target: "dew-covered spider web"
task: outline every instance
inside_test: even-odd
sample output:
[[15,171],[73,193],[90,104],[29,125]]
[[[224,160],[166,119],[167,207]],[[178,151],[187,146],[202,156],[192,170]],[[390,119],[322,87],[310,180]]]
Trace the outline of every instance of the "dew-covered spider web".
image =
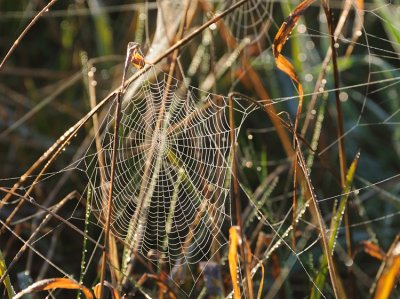
[[[72,232],[80,259],[81,241],[87,242],[80,271],[66,266],[59,258],[46,252],[49,246],[56,251],[57,238],[71,235],[63,221],[56,219],[40,229],[29,247],[31,251],[25,261],[34,280],[45,277],[82,277],[81,282],[90,287],[99,264],[109,197],[111,173],[115,174],[111,203],[111,233],[114,237],[118,259],[108,260],[107,279],[116,279],[120,288],[125,274],[136,283],[144,272],[158,278],[138,286],[137,292],[149,297],[157,296],[154,281],[185,297],[202,296],[232,296],[232,278],[228,260],[230,227],[238,224],[235,196],[239,198],[242,231],[236,280],[245,298],[249,274],[252,278],[255,293],[263,280],[262,298],[309,296],[312,290],[322,298],[334,297],[327,275],[325,287],[319,288],[320,258],[323,254],[320,230],[301,183],[293,184],[293,158],[288,154],[293,148],[293,126],[299,101],[298,84],[277,68],[272,46],[275,35],[299,1],[289,3],[280,1],[250,0],[218,23],[207,28],[191,42],[181,47],[173,78],[168,75],[170,60],[166,59],[156,65],[150,65],[153,59],[168,48],[160,41],[153,41],[153,30],[157,3],[144,1],[129,8],[116,5],[104,6],[103,11],[110,14],[135,12],[135,40],[142,42],[148,69],[125,90],[118,135],[115,168],[112,170],[116,94],[98,114],[99,126],[93,125],[90,119],[39,180],[32,185],[37,174],[31,174],[17,192],[22,195],[34,186],[29,198],[56,211],[96,240]],[[400,9],[398,3],[375,0],[362,2],[330,1],[336,30],[335,41],[339,78],[335,85],[330,46],[331,40],[324,11],[317,0],[305,10],[284,46],[282,53],[291,62],[304,90],[303,110],[300,115],[298,133],[300,148],[305,160],[307,176],[314,188],[316,201],[325,222],[328,239],[331,234],[330,223],[337,218],[335,214],[343,197],[348,195],[350,222],[340,221],[333,256],[346,286],[353,274],[360,294],[372,296],[376,291],[378,260],[374,265],[364,251],[365,242],[374,242],[387,252],[399,228],[399,216],[400,92]],[[5,225],[6,218],[21,201],[16,195],[0,211],[0,226],[14,231],[15,238],[25,242],[36,228],[44,212],[27,201],[10,224]],[[197,10],[187,10],[193,16],[184,32],[188,34],[215,15],[237,3],[236,1],[198,1]],[[98,100],[120,83],[121,64],[96,65]],[[339,140],[344,140],[347,167],[360,151],[360,156],[351,189],[344,193],[340,181],[338,151]],[[14,155],[22,157],[19,143],[31,129],[23,126],[9,134],[13,148],[0,152],[11,161]],[[30,146],[40,154],[52,144],[38,130],[33,136],[38,136]],[[50,11],[46,18],[80,15],[90,10]],[[336,97],[342,105],[343,135],[338,136]],[[59,210],[54,204],[61,203],[71,190],[76,201]],[[240,251],[247,241],[253,259],[248,263]],[[37,258],[51,268],[36,273],[33,267]],[[63,106],[55,106],[55,117],[70,111]],[[351,255],[348,251],[346,231],[351,228]],[[14,166],[4,159],[5,178]],[[0,180],[10,189],[17,178]],[[16,104],[6,108],[18,115],[20,107]],[[239,194],[234,194],[232,186],[237,179]],[[168,29],[179,26],[168,19]],[[297,206],[292,204],[296,186]],[[233,96],[230,102],[229,94],[233,91],[241,91]],[[122,277],[112,277],[111,268]],[[234,115],[232,126],[230,115],[231,107]],[[7,248],[22,247],[11,243]],[[59,250],[63,257],[72,255]],[[182,3],[172,1],[183,10]]]
[[[232,34],[236,39],[239,42],[245,38],[248,38],[250,43],[262,42],[258,40],[266,37],[265,33],[273,21],[272,12],[274,1],[252,0],[246,2],[240,9],[236,10],[226,18],[224,22],[227,24]],[[221,7],[219,8],[221,11],[229,7],[238,2],[237,0],[228,0],[224,1],[221,1]]]
[[[121,117],[112,201],[111,227],[113,233],[130,245],[132,249],[155,261],[161,257],[172,265],[179,263],[197,263],[208,258],[213,254],[212,249],[217,249],[226,243],[224,230],[232,224],[230,197],[232,151],[231,142],[236,140],[242,121],[255,106],[235,99],[233,109],[240,119],[235,128],[230,128],[228,98],[203,92],[180,82],[164,73],[157,76],[153,67],[143,81],[142,86],[123,108]],[[104,219],[106,215],[111,172],[111,160],[113,149],[114,106],[111,106],[104,123],[104,132],[98,132],[101,139],[101,150],[85,159],[86,171],[93,192],[92,211]],[[147,76],[155,78],[149,81]]]

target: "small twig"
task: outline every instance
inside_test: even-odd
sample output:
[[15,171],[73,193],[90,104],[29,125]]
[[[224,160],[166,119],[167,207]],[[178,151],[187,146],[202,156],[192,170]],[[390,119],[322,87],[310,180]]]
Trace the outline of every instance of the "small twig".
[[[313,187],[311,181],[309,177],[307,168],[302,152],[298,149],[297,154],[298,164],[301,170],[308,193],[309,198],[311,198],[311,202],[314,208],[315,214],[318,224],[322,239],[322,243],[323,251],[326,257],[333,290],[336,298],[345,298],[340,285],[340,281],[337,276],[337,273],[329,247],[326,227],[323,219]],[[299,144],[299,140],[297,139],[297,135],[294,135],[297,144]],[[339,296],[340,293],[342,297]]]
[[26,27],[16,40],[15,39],[14,43],[5,56],[0,65],[0,71],[1,69],[9,57],[21,41],[22,39],[25,35],[30,29],[38,20],[41,16],[49,10],[49,8],[58,0],[51,0],[32,20]]

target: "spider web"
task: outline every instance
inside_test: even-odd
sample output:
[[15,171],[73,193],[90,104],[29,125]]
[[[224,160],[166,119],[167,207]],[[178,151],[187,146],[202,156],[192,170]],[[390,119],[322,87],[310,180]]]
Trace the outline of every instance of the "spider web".
[[[238,42],[242,41],[245,38],[249,39],[250,43],[259,42],[259,38],[266,37],[265,34],[268,24],[273,21],[272,14],[272,10],[274,1],[256,0],[251,0],[246,2],[243,6],[236,10],[225,19],[225,22]],[[222,10],[231,6],[238,2],[237,0],[228,0],[224,1],[221,1]]]
[[[231,133],[235,141],[243,120],[255,106],[236,101],[234,110],[240,117],[240,121],[232,131],[229,123],[228,98],[206,93],[185,85],[174,78],[169,79],[166,73],[157,76],[153,66],[144,80],[140,89],[123,109],[120,124],[112,201],[111,227],[114,234],[136,251],[156,262],[162,257],[172,266],[178,262],[192,264],[209,259],[213,247],[218,249],[226,242],[224,230],[231,225],[230,206],[231,162],[232,156]],[[101,151],[89,156],[85,159],[86,171],[93,194],[93,204],[91,210],[105,219],[111,172],[114,115],[112,106],[104,123],[105,132],[100,134],[102,140]],[[156,77],[155,81],[147,80],[149,76]]]

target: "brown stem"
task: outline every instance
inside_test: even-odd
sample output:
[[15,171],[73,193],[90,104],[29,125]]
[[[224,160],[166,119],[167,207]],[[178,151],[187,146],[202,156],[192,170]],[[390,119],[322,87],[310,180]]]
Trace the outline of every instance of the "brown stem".
[[253,288],[250,274],[248,264],[246,257],[248,256],[247,248],[245,246],[245,237],[244,232],[242,226],[241,209],[240,196],[240,191],[239,187],[237,170],[236,157],[236,148],[235,133],[234,110],[234,99],[233,101],[234,94],[229,94],[229,112],[230,134],[231,145],[232,157],[232,175],[233,193],[233,197],[235,201],[235,205],[237,225],[239,228],[239,232],[243,241],[240,244],[240,250],[243,256],[244,268],[246,269],[247,285],[248,293],[250,299],[254,298]]
[[[340,169],[340,178],[342,190],[344,190],[346,183],[346,178],[347,168],[345,152],[344,135],[343,117],[340,98],[339,97],[339,86],[340,88],[339,79],[339,71],[337,61],[337,55],[335,47],[336,42],[334,25],[332,13],[326,1],[322,2],[327,21],[330,37],[330,41],[331,45],[333,70],[335,91],[335,98],[337,114],[337,120],[338,128],[337,132],[338,140],[338,149]],[[346,247],[348,256],[352,256],[352,237],[350,228],[349,209],[349,201],[346,202],[346,207],[344,211],[345,236],[346,240]],[[351,271],[349,276],[352,276]]]
[[[321,94],[318,92],[322,82],[326,74],[327,68],[332,56],[332,48],[329,48],[321,65],[321,71],[317,79],[312,95],[310,103],[308,106],[305,120],[303,124],[302,131],[301,130],[303,137],[306,133],[311,119],[312,113],[310,112],[314,109],[318,96]],[[352,0],[346,0],[343,7],[339,20],[335,29],[334,33],[335,41],[337,38],[340,34],[345,24],[350,10],[352,5]]]
[[[104,242],[104,249],[102,255],[102,259],[100,281],[100,285],[99,298],[103,299],[104,283],[105,279],[107,256],[109,248],[109,239],[111,223],[111,219],[113,207],[113,192],[115,176],[115,166],[117,157],[119,134],[118,135],[121,117],[122,97],[123,91],[121,90],[117,96],[117,101],[115,111],[115,119],[113,136],[114,136],[112,147],[111,170],[110,182],[107,205],[107,211],[105,227]],[[125,86],[125,80],[128,70],[130,63],[131,58],[135,53],[139,46],[137,43],[129,43],[128,46],[121,86]]]

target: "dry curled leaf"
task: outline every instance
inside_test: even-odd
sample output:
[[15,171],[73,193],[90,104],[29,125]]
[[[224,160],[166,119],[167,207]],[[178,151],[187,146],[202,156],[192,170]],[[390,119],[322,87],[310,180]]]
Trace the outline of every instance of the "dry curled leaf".
[[305,11],[315,0],[305,0],[298,5],[282,24],[275,37],[273,45],[273,51],[276,63],[278,68],[288,75],[298,86],[299,100],[298,109],[296,114],[296,118],[294,131],[297,131],[298,122],[300,114],[302,109],[303,94],[303,88],[297,75],[292,64],[281,54],[283,47],[292,31],[298,22],[301,16]]
[[145,63],[144,57],[140,50],[135,50],[130,59],[130,62],[135,68],[140,69],[144,67]]
[[[121,298],[118,292],[108,281],[104,281],[104,286],[108,288],[111,292],[112,296],[113,299],[119,299]],[[95,296],[98,299],[100,299],[100,293],[101,285],[99,282],[93,289]]]
[[362,241],[361,244],[364,251],[364,252],[373,257],[379,260],[384,260],[385,258],[385,254],[383,250],[377,245],[376,244],[369,241]]
[[36,292],[54,289],[70,289],[81,290],[87,299],[94,299],[93,294],[90,290],[76,281],[72,279],[68,278],[53,278],[41,280],[31,285],[14,296],[13,298],[16,299],[22,298],[24,295]]

